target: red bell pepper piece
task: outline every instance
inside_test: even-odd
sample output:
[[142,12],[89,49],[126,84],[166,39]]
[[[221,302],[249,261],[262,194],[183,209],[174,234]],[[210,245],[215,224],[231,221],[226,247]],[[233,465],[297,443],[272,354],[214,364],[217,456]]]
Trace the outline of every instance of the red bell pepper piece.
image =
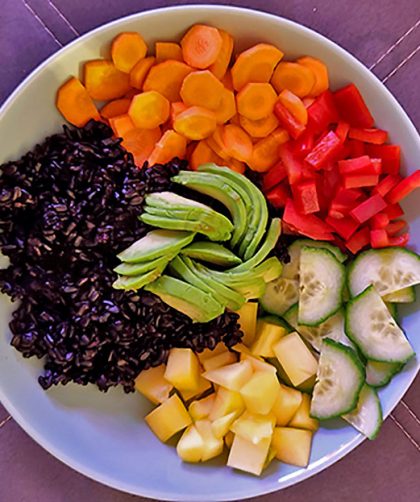
[[336,155],[339,151],[341,144],[340,140],[336,134],[332,130],[327,135],[318,142],[310,153],[305,157],[305,161],[314,169],[317,170],[323,168],[330,161],[334,159]]
[[372,217],[370,221],[370,225],[372,229],[379,229],[386,228],[390,221],[388,215],[385,213],[378,213]]
[[330,226],[324,222],[319,218],[312,214],[304,215],[298,212],[296,207],[292,199],[287,200],[283,216],[283,221],[287,224],[289,228],[303,235],[305,235],[316,240],[333,240],[332,230]]
[[295,153],[299,158],[303,158],[313,149],[315,141],[314,137],[314,133],[308,126],[305,130],[294,142],[293,148]]
[[291,195],[289,188],[285,182],[279,184],[276,186],[266,194],[266,198],[273,207],[277,209],[285,207],[287,201]]
[[370,239],[372,248],[381,248],[388,247],[390,244],[389,237],[385,229],[375,229],[370,231]]
[[410,236],[411,235],[407,232],[399,236],[393,237],[389,237],[389,245],[392,246],[399,246],[404,247],[408,244]]
[[268,191],[284,180],[287,176],[287,171],[283,163],[280,161],[274,165],[268,172],[263,175],[262,187],[264,192]]
[[350,213],[353,218],[361,224],[367,221],[373,216],[378,213],[382,211],[386,208],[387,204],[383,198],[378,194],[374,194],[354,208]]
[[355,233],[347,240],[345,244],[348,249],[354,254],[355,254],[365,247],[369,245],[370,241],[370,229],[367,227],[363,227]]
[[360,141],[356,140],[348,140],[347,139],[346,144],[349,148],[350,154],[349,156],[353,158],[362,156],[366,154],[366,148],[364,143]]
[[303,164],[297,157],[294,153],[292,147],[289,142],[282,144],[279,148],[279,154],[280,158],[286,169],[289,182],[292,185],[300,181],[302,177]]
[[330,196],[335,193],[340,183],[341,179],[341,178],[337,169],[330,169],[332,170],[328,170],[324,171],[323,176],[324,181],[323,186],[323,191],[326,195],[330,194]]
[[351,217],[346,217],[338,219],[328,216],[326,219],[326,223],[328,223],[343,239],[348,240],[354,233],[360,225]]
[[366,149],[367,153],[372,157],[381,158],[383,171],[385,173],[397,175],[400,170],[400,146],[396,145],[379,145],[367,144]]
[[312,104],[308,107],[308,124],[315,133],[321,133],[325,131],[329,125],[338,122],[338,114],[331,91],[327,90],[319,95]]
[[389,223],[385,228],[389,236],[394,236],[400,232],[407,227],[407,222],[403,219],[399,219],[401,220],[396,220]]
[[294,200],[297,210],[305,215],[317,212],[320,210],[320,207],[318,198],[316,182],[315,180],[312,180],[299,183],[293,186],[292,189],[294,197]]
[[398,218],[403,215],[404,215],[404,212],[399,204],[391,204],[386,207],[384,211],[388,216],[390,220],[392,220]]
[[399,202],[415,189],[420,187],[420,170],[418,170],[413,173],[401,181],[387,194],[386,198],[389,203],[392,204]]
[[347,122],[341,121],[337,124],[337,126],[335,130],[336,135],[338,136],[343,143],[347,138],[350,129],[350,125]]
[[340,174],[345,175],[368,174],[376,174],[372,166],[372,162],[370,157],[364,154],[363,156],[345,160],[338,161],[338,167]]
[[343,218],[349,214],[349,212],[359,203],[357,202],[364,194],[359,190],[347,189],[341,187],[338,190],[334,198],[331,202],[329,213],[330,216],[338,219]]
[[287,130],[291,137],[295,139],[299,137],[303,133],[305,129],[305,125],[298,121],[290,111],[279,101],[277,101],[274,106],[274,113],[282,126]]
[[377,193],[381,195],[383,197],[389,192],[400,182],[402,178],[400,176],[396,175],[386,175],[378,184],[373,190],[373,193]]
[[369,129],[351,128],[349,132],[349,138],[372,144],[380,145],[386,142],[388,138],[388,132],[383,130],[371,128]]
[[355,85],[352,83],[344,87],[334,93],[334,101],[339,114],[341,118],[349,123],[351,127],[370,128],[374,125],[374,120],[361,94]]
[[379,181],[379,176],[375,174],[361,174],[357,175],[347,175],[343,177],[344,187],[347,189],[357,188],[364,187],[371,187],[377,185]]

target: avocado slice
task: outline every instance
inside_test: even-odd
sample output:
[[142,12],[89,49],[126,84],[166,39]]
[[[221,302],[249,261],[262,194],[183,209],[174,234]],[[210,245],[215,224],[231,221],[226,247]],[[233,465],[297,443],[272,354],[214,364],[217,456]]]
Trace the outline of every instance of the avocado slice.
[[208,322],[223,314],[225,307],[214,298],[211,294],[207,293],[196,287],[181,280],[165,275],[163,275],[145,287],[146,290],[158,296],[165,303],[189,317],[195,322]]
[[132,263],[122,263],[113,270],[118,274],[124,276],[137,276],[154,269],[159,268],[166,265],[175,257],[177,253],[171,253],[155,259],[146,262]]
[[254,271],[267,283],[272,281],[278,278],[281,274],[283,269],[283,265],[277,257],[274,256],[267,259],[260,264],[258,266],[254,267]]
[[164,209],[177,208],[181,209],[186,208],[206,210],[213,211],[210,207],[206,205],[196,201],[179,195],[173,192],[167,191],[161,192],[154,192],[146,195],[145,200],[146,204],[150,206],[163,208]]
[[133,243],[132,245],[117,255],[121,261],[129,263],[136,263],[149,261],[167,254],[177,253],[179,250],[188,245],[194,240],[195,233],[182,231],[164,230],[154,230],[149,232],[142,238]]
[[220,244],[204,241],[198,241],[192,243],[181,251],[181,254],[188,257],[209,263],[227,267],[237,265],[243,261],[230,250]]
[[152,282],[156,279],[161,275],[162,271],[161,269],[155,269],[143,274],[135,276],[120,276],[112,285],[114,289],[133,290],[137,290]]

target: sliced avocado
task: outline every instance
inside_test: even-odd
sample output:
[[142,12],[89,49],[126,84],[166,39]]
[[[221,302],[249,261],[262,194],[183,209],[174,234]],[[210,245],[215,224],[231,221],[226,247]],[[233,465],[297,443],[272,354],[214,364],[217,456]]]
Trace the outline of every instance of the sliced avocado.
[[152,282],[156,279],[161,275],[162,271],[161,269],[155,269],[146,273],[135,276],[120,276],[112,285],[114,289],[133,290],[137,290]]
[[129,263],[136,263],[149,261],[162,256],[162,255],[176,253],[181,249],[191,243],[194,239],[195,233],[182,231],[160,230],[154,230],[149,232],[142,238],[133,243],[132,245],[117,255],[121,261]]
[[163,274],[162,276],[146,286],[145,289],[158,296],[165,303],[189,317],[195,322],[208,322],[223,314],[225,308],[210,294],[203,292],[202,290],[183,281]]
[[254,271],[267,283],[272,281],[276,279],[281,275],[283,268],[282,264],[278,258],[273,256],[267,259],[260,264],[258,266],[254,267]]
[[261,298],[265,294],[266,284],[263,279],[258,277],[247,283],[239,286],[233,287],[233,289],[244,296],[246,300],[257,299]]
[[156,207],[160,207],[165,209],[174,208],[191,208],[207,210],[213,211],[210,207],[206,205],[189,198],[184,197],[172,192],[166,191],[161,192],[154,192],[150,194],[146,195],[145,200],[147,205]]
[[118,274],[124,276],[137,276],[145,273],[152,270],[166,266],[174,257],[178,253],[171,253],[155,259],[146,262],[132,263],[122,263],[113,270]]
[[221,266],[233,266],[242,263],[242,260],[230,250],[220,244],[203,241],[197,241],[182,250],[182,254],[191,258]]

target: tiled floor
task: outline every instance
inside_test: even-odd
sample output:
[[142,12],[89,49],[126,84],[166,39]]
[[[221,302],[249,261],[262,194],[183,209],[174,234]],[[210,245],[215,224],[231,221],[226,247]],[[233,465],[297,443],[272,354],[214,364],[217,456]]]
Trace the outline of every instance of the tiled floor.
[[[418,87],[420,76],[420,2],[416,0],[384,0],[379,1],[353,0],[322,0],[250,1],[212,2],[264,9],[304,24],[324,34],[347,49],[373,70],[395,95],[419,129],[420,125],[420,105]],[[282,502],[302,502],[308,500],[353,502],[356,497],[363,502],[416,502],[420,498],[420,378],[418,377],[390,418],[386,422],[378,439],[373,442],[366,442],[337,464],[313,478],[277,494],[261,497],[259,501],[273,501],[281,497]],[[2,0],[0,19],[0,90],[0,104],[27,74],[47,57],[80,34],[110,20],[145,9],[174,4],[201,3],[196,1],[127,0]],[[58,502],[127,502],[141,499],[121,493],[100,485],[76,473],[53,458],[27,436],[0,405],[0,501],[11,502],[53,501]]]

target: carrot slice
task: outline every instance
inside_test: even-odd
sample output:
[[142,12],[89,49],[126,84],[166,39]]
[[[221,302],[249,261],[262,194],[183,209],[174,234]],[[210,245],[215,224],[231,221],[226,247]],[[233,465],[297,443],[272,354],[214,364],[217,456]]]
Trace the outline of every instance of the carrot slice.
[[239,173],[240,174],[244,174],[246,170],[246,164],[233,158],[232,158],[225,162],[225,166],[230,168],[232,170]]
[[149,71],[155,63],[156,59],[155,57],[146,57],[148,58],[141,59],[132,69],[130,73],[130,85],[138,89],[142,89],[144,83]]
[[181,41],[181,43],[183,58],[188,65],[200,69],[206,69],[216,61],[222,47],[223,41],[222,36],[216,28],[200,24],[198,24],[191,27],[184,36]]
[[175,131],[192,140],[199,140],[207,138],[215,131],[217,123],[215,114],[211,111],[201,107],[193,106],[178,115],[174,122],[174,127]]
[[229,90],[234,91],[233,82],[231,72],[230,70],[227,70],[224,76],[220,79],[225,88]]
[[227,149],[223,139],[224,127],[219,125],[216,129],[212,136],[208,137],[206,141],[210,147],[218,156],[224,160],[227,160],[231,158],[231,156]]
[[177,102],[171,103],[170,108],[170,122],[172,128],[173,124],[177,116],[188,108],[182,101]]
[[251,136],[254,138],[263,138],[267,136],[273,132],[279,125],[278,120],[274,113],[270,113],[269,115],[258,120],[251,120],[245,117],[241,116],[239,117],[241,127]]
[[310,93],[315,83],[315,77],[311,69],[307,68],[307,67],[294,62],[281,62],[276,68],[272,77],[271,82],[276,91],[280,93],[283,89],[287,89],[294,93],[297,97],[305,97]]
[[251,159],[247,163],[252,170],[259,172],[265,172],[271,168],[279,159],[279,146],[289,140],[288,133],[283,129],[278,129],[268,136],[255,143],[254,146]]
[[86,89],[82,84],[79,79],[72,77],[62,85],[60,87],[57,92],[56,105],[60,112],[68,122],[78,127],[83,127],[90,119],[99,120],[100,118],[98,111]]
[[315,98],[310,97],[306,97],[302,99],[302,101],[304,105],[307,109],[315,102]]
[[180,91],[183,80],[187,75],[193,71],[191,67],[179,61],[171,60],[167,60],[152,67],[149,72],[145,80],[143,87],[143,91],[148,91],[153,90],[158,92],[167,98],[170,102],[180,101]]
[[230,119],[230,123],[236,125],[241,126],[240,121],[240,115],[237,113]]
[[222,124],[228,121],[235,115],[237,110],[236,107],[236,102],[235,97],[233,92],[225,88],[222,90],[221,100],[218,108],[213,111],[216,115],[216,119],[218,124]]
[[172,60],[183,61],[182,50],[179,44],[172,42],[155,42],[155,49],[156,61],[159,63],[168,60]]
[[135,163],[139,168],[141,168],[152,152],[156,144],[159,140],[161,136],[161,132],[159,128],[151,129],[134,128],[123,135],[122,146],[133,155]]
[[315,97],[325,91],[329,88],[329,79],[327,66],[323,62],[318,59],[308,56],[298,58],[297,62],[311,70],[313,73],[315,78],[315,82],[309,94],[309,96]]
[[124,32],[114,37],[111,47],[111,54],[112,60],[116,68],[122,72],[129,73],[138,62],[140,60],[146,56],[147,50],[147,46],[144,40],[139,33],[133,32]]
[[247,84],[251,82],[269,82],[272,76],[274,69],[283,57],[283,52],[273,45],[262,43],[254,46],[240,54],[236,60],[231,70],[234,89],[239,91]]
[[123,97],[131,100],[135,95],[139,94],[140,91],[138,89],[132,88],[134,89],[130,89]]
[[127,113],[130,105],[131,100],[127,98],[123,98],[111,101],[102,107],[100,111],[102,117],[109,119],[117,116],[122,115]]
[[92,60],[84,63],[84,78],[85,86],[91,98],[102,101],[106,101],[118,98],[124,96],[130,89],[129,75],[117,69],[111,61],[105,60]]
[[129,130],[135,129],[135,125],[127,113],[122,115],[110,118],[109,121],[111,127],[116,137],[124,137]]
[[159,93],[155,91],[147,91],[134,97],[132,101],[128,112],[136,127],[146,129],[153,129],[164,123],[169,118],[170,108],[169,101]]
[[220,165],[224,165],[224,161],[209,147],[206,141],[203,140],[198,142],[196,146],[192,152],[189,161],[189,165],[192,170],[197,170],[200,165],[211,162]]
[[185,157],[186,152],[187,142],[185,138],[173,130],[167,130],[156,144],[148,159],[149,165],[160,164],[164,164],[176,157],[181,159]]
[[277,100],[277,95],[270,83],[249,83],[243,87],[237,95],[237,108],[240,115],[252,120],[259,120],[269,115],[273,110],[274,105]]
[[204,70],[202,71],[194,71],[186,76],[182,84],[180,92],[181,97],[185,104],[189,106],[201,106],[212,110],[216,110],[220,104],[224,87],[222,83],[208,70]]
[[279,95],[278,99],[290,113],[294,116],[296,120],[305,125],[307,124],[308,120],[308,114],[307,109],[304,104],[302,100],[290,91],[288,89],[284,89]]
[[223,142],[226,148],[226,150],[231,156],[237,160],[245,162],[250,159],[253,151],[253,144],[251,139],[247,133],[240,127],[233,124],[229,124],[224,127],[223,134]]
[[220,34],[222,39],[222,46],[216,60],[213,64],[209,66],[209,70],[219,79],[223,78],[229,66],[231,60],[234,44],[234,40],[232,36],[227,32],[223,30],[219,29]]

